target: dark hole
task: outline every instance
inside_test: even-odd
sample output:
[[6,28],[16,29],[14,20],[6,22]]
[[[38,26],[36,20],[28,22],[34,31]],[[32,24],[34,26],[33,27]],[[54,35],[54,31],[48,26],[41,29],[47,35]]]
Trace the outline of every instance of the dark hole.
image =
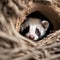
[[[33,12],[26,17],[28,21],[28,18],[37,18],[41,20],[41,21],[45,20],[49,22],[50,24],[50,25],[47,31],[46,32],[45,36],[44,36],[39,39],[43,39],[43,37],[45,37],[49,34],[50,34],[52,30],[53,32],[53,25],[48,18],[38,11],[34,11],[36,12]],[[29,30],[28,26],[26,29],[24,29],[23,33],[19,32],[23,35],[25,35],[25,32],[26,34]]]
[[37,18],[41,20],[41,21],[45,20],[49,22],[50,24],[50,25],[46,33],[46,35],[52,32],[53,30],[53,25],[48,18],[41,13],[42,12],[36,11],[34,12],[33,12],[27,16],[27,19],[31,17],[32,18]]
[[58,52],[55,52],[55,54],[60,54],[60,51],[56,51]]

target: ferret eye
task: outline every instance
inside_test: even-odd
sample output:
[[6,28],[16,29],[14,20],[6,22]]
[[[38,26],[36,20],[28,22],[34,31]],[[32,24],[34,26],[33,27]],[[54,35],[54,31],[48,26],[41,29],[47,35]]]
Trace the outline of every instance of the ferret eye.
[[30,26],[28,25],[22,32],[21,34],[24,35],[29,32]]
[[41,33],[40,32],[38,28],[36,28],[35,32],[39,37]]

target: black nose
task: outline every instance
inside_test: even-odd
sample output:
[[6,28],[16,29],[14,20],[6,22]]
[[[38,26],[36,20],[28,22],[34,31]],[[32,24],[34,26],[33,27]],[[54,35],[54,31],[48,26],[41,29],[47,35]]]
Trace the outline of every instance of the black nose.
[[30,39],[34,40],[34,36],[33,35],[29,35],[29,39]]

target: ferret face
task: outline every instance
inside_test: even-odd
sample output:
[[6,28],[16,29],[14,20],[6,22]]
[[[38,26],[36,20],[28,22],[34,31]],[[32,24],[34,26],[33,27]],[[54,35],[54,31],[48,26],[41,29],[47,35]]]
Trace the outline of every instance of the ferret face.
[[37,39],[42,38],[43,35],[44,37],[46,30],[45,32],[44,28],[36,25],[30,25],[29,28],[29,32],[25,34],[25,36],[33,40],[39,40]]
[[49,26],[49,23],[46,21],[45,20],[41,22],[40,19],[34,18],[30,18],[29,20],[22,24],[21,28],[21,32],[26,33],[23,35],[32,40],[37,40],[43,37],[45,34]]

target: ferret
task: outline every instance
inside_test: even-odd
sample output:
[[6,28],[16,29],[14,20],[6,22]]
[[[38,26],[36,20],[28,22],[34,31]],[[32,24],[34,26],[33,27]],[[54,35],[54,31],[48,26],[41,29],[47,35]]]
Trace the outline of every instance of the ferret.
[[45,20],[41,21],[40,19],[36,18],[28,18],[28,20],[27,20],[23,23],[21,25],[20,29],[20,33],[26,37],[32,40],[36,40],[41,39],[44,35],[45,37],[46,31],[47,31],[49,26],[49,22]]

